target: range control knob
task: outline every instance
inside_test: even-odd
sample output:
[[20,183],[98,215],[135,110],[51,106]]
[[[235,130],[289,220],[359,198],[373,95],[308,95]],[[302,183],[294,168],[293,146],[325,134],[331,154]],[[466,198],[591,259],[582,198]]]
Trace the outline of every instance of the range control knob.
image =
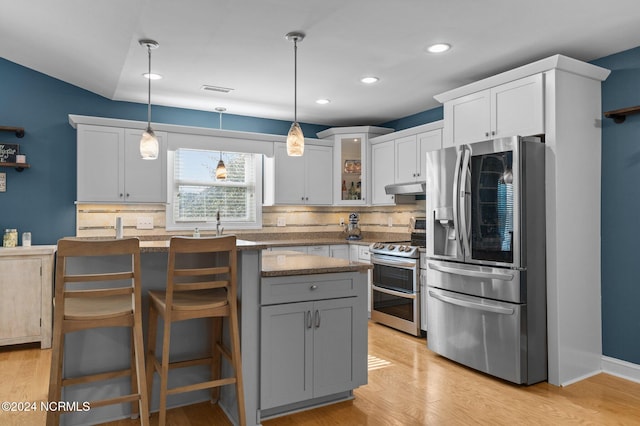
[[396,246],[392,244],[389,244],[387,248],[389,249],[387,250],[394,250]]

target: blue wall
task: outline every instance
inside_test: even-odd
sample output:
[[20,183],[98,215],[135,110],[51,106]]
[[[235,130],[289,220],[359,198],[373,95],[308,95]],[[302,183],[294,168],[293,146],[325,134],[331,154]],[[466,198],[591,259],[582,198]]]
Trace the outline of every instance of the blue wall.
[[[602,236],[602,305],[603,327],[603,355],[640,364],[640,178],[640,114],[627,116],[625,123],[617,124],[611,119],[603,118],[602,137]],[[593,61],[594,65],[598,65],[613,71],[602,86],[602,110],[607,111],[640,105],[640,47]]]
[[[32,167],[20,173],[11,168],[0,168],[7,176],[7,191],[0,194],[0,229],[17,228],[20,235],[24,231],[32,231],[32,244],[54,244],[60,237],[75,235],[76,161],[76,131],[69,124],[67,115],[72,114],[147,121],[147,108],[145,104],[112,101],[90,92],[0,58],[0,126],[25,127],[25,137],[20,139],[10,132],[0,132],[0,142],[18,144]],[[152,121],[162,123],[217,128],[219,124],[219,113],[157,106],[152,107]],[[224,114],[223,129],[274,134],[287,135],[291,122]],[[301,123],[303,133],[313,135],[328,127]]]

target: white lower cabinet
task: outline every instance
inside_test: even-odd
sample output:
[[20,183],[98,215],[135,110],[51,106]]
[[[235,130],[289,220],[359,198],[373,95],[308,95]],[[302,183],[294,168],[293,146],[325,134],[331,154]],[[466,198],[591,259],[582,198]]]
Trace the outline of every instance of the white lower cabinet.
[[342,244],[340,245],[330,245],[329,248],[330,251],[329,256],[335,258],[339,258],[347,260],[350,260],[349,245],[347,244]]
[[[370,254],[368,245],[358,245],[354,244],[350,246],[350,258],[352,262],[370,263]],[[373,273],[370,269],[368,272],[367,289],[367,303],[368,317],[371,318],[371,293],[372,277]]]
[[52,284],[55,246],[43,246],[43,248],[34,247],[30,249],[17,248],[13,249],[3,249],[0,258],[0,346],[5,345],[39,341],[42,348],[51,348],[52,318]]

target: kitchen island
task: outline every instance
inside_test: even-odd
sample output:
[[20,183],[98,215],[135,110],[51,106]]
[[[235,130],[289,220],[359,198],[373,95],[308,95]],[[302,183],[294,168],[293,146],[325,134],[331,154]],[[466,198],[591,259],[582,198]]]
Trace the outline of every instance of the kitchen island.
[[[246,416],[248,423],[258,425],[262,419],[353,397],[352,389],[366,383],[367,345],[367,273],[370,265],[338,259],[288,252],[268,252],[269,244],[238,240],[238,296],[240,303],[240,327]],[[114,328],[92,333],[72,333],[65,339],[65,375],[72,376],[108,368],[126,368],[129,362],[126,349],[112,353],[103,349],[129,341],[127,330]],[[149,290],[164,290],[166,283],[168,241],[141,241],[144,332],[146,336]],[[171,351],[176,357],[206,353],[208,349],[209,320],[193,320],[173,324]],[[63,400],[82,402],[128,391],[128,380],[115,379],[106,384],[84,384],[65,389]],[[129,417],[130,405],[124,404],[62,415],[62,425],[92,424]],[[208,377],[208,369],[202,366],[172,371],[170,386],[179,386]],[[209,400],[209,391],[195,392],[171,396],[168,401],[169,408]],[[339,352],[334,349],[327,365],[313,358],[297,358],[300,347],[298,337],[302,338],[304,351],[340,347]],[[219,405],[236,423],[235,388],[223,386]],[[301,314],[275,315],[276,307],[303,307],[302,324],[294,325],[280,319],[290,319]],[[153,393],[150,400],[152,413],[158,409],[158,378],[154,377]],[[276,351],[286,347],[288,363],[268,365],[264,363],[284,359]],[[312,342],[306,333],[290,334],[280,326],[311,332]],[[288,392],[301,381],[306,388],[300,393],[296,387],[293,399]],[[341,372],[339,376],[326,385],[320,380],[336,374],[331,371]],[[307,376],[303,376],[293,367],[300,365]],[[272,345],[279,339],[284,339],[285,344]],[[350,333],[343,332],[346,320]],[[347,372],[349,381],[342,380]],[[71,265],[79,270],[83,265]],[[229,365],[222,366],[229,371]]]

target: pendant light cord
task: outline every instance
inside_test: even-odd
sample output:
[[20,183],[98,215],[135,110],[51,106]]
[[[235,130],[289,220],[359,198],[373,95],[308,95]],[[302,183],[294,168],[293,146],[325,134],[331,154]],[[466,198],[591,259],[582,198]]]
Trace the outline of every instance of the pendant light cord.
[[297,122],[297,43],[298,37],[294,38],[294,122]]
[[151,109],[151,102],[150,98],[151,88],[151,46],[147,43],[148,55],[148,108],[148,129],[150,129]]

